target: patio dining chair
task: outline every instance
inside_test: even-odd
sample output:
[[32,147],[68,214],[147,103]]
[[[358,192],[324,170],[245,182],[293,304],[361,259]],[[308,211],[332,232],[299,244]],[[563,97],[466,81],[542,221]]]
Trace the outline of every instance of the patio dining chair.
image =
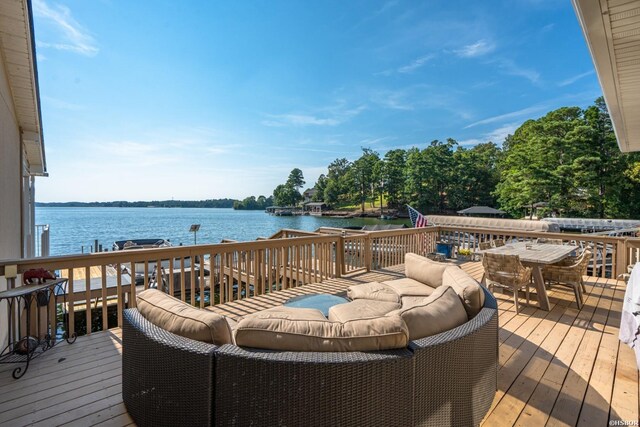
[[479,245],[479,250],[484,250],[491,249],[492,247],[491,242],[480,242]]
[[591,256],[591,251],[585,250],[580,257],[571,264],[555,264],[543,267],[543,278],[547,281],[571,287],[573,290],[579,310],[583,305],[583,294],[586,290],[584,283],[584,279]]
[[496,239],[492,241],[493,248],[494,247],[500,247],[505,245],[505,243],[504,239]]
[[507,288],[513,291],[515,309],[517,315],[519,312],[519,291],[524,288],[526,299],[526,304],[528,307],[530,298],[529,286],[531,282],[532,273],[532,269],[527,267],[523,266],[518,255],[510,255],[489,253],[485,253],[483,259],[484,275],[483,280],[490,289],[496,286]]

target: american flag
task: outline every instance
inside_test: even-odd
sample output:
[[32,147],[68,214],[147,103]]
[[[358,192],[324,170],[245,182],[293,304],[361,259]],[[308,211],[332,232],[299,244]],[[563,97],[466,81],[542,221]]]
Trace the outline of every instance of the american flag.
[[415,228],[422,227],[426,227],[428,224],[427,218],[418,212],[418,211],[411,207],[412,206],[407,205],[409,213],[410,218],[412,223]]

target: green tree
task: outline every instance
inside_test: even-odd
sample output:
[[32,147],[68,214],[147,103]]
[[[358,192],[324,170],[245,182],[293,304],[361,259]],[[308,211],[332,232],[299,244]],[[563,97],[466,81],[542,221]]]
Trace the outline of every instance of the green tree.
[[427,192],[427,185],[431,172],[422,153],[418,148],[414,147],[407,151],[406,162],[406,173],[405,190],[408,198],[407,202],[417,209],[422,212],[426,212],[428,207],[430,206],[429,199]]
[[328,178],[323,174],[321,174],[318,178],[318,179],[314,185],[315,193],[312,198],[314,202],[319,202],[324,201],[324,193],[327,186],[328,180]]
[[274,201],[275,205],[280,206],[295,206],[301,197],[300,193],[291,185],[287,183],[278,185],[274,190]]
[[273,201],[272,197],[266,197],[262,195],[257,198],[253,196],[248,197],[241,201],[235,201],[233,207],[234,209],[239,210],[263,210],[272,205]]
[[455,171],[453,155],[453,148],[457,146],[457,142],[451,138],[445,142],[434,140],[422,151],[416,148],[410,149],[407,153],[407,175],[406,188],[410,204],[424,212],[446,212],[448,208],[447,196],[452,187],[452,183],[455,176]]
[[499,180],[499,174],[497,168],[497,164],[500,154],[500,149],[492,142],[477,145],[469,149],[460,146],[453,154],[454,175],[447,193],[448,207],[457,211],[474,205],[489,206],[495,206],[495,198],[492,194]]
[[382,180],[384,184],[384,190],[387,196],[387,203],[390,208],[398,208],[405,203],[404,189],[405,185],[406,151],[402,149],[395,149],[387,152],[384,156],[382,170]]
[[540,119],[527,121],[506,141],[503,148],[504,154],[500,163],[500,180],[495,192],[503,209],[515,214],[520,212],[522,207],[541,201],[549,201],[550,208],[565,216],[594,217],[630,217],[638,214],[637,202],[640,198],[640,191],[633,181],[633,167],[638,158],[637,153],[623,154],[619,151],[609,116],[603,100],[599,98],[595,103],[584,111],[577,107],[564,107],[550,112]]
[[349,171],[351,167],[351,163],[345,158],[334,160],[328,167],[327,179],[324,191],[324,202],[330,205],[334,205],[347,202],[349,198],[349,189],[351,182],[350,183]]
[[368,148],[362,148],[363,153],[361,157],[355,161],[349,171],[349,175],[353,181],[354,185],[352,188],[352,200],[360,203],[362,212],[365,210],[365,201],[370,197],[374,196],[376,185],[376,165],[380,160],[378,153]]
[[303,187],[305,183],[304,177],[302,171],[298,168],[294,168],[290,173],[287,180],[287,184],[291,186],[297,190],[295,191],[299,191],[299,189]]

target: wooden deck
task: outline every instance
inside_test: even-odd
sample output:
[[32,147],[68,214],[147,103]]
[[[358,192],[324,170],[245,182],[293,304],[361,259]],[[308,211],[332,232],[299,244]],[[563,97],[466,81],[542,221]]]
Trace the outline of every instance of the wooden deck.
[[[555,286],[549,293],[551,310],[547,312],[529,306],[516,315],[510,295],[496,292],[499,303],[500,340],[498,386],[494,403],[484,422],[485,426],[506,425],[547,426],[566,425],[604,426],[611,420],[637,422],[639,415],[639,380],[633,351],[617,339],[625,283],[609,279],[591,279],[587,284],[586,302],[582,310],[578,311],[571,290]],[[64,425],[110,425],[123,426],[133,424],[121,400],[121,331],[117,329],[78,338],[74,345],[61,344],[33,362],[24,378],[14,381],[10,374],[15,365],[0,365],[0,425],[41,425],[45,426]],[[280,304],[295,294],[320,292],[341,293],[351,284],[387,279],[402,275],[403,265],[385,270],[361,274],[262,296],[246,301],[230,303],[217,308],[219,312],[235,317]],[[478,263],[466,263],[463,268],[479,279],[482,274],[482,266]]]

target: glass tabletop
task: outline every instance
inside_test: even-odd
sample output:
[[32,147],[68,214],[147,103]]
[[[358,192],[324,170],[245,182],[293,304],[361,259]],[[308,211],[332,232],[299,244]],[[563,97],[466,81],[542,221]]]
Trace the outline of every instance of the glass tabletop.
[[288,300],[284,304],[283,306],[301,308],[311,308],[320,310],[326,318],[328,315],[328,311],[332,306],[349,302],[347,298],[329,294],[307,294],[294,297]]

